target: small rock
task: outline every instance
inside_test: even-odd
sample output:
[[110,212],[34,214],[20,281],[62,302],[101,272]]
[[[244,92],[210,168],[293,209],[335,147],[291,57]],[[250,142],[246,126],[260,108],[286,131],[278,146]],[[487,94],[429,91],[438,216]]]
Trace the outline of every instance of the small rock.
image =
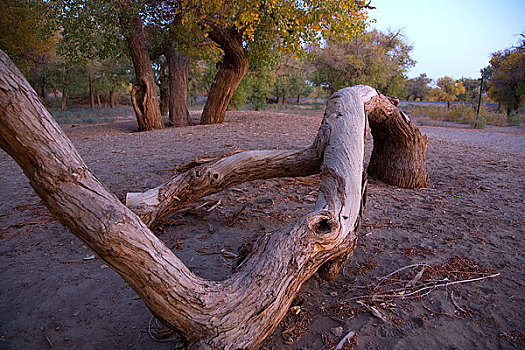
[[274,203],[273,199],[269,198],[260,197],[255,199],[255,203],[261,205],[273,205]]
[[341,337],[343,333],[343,328],[341,327],[334,327],[336,328],[331,328],[330,330],[333,335],[337,337]]

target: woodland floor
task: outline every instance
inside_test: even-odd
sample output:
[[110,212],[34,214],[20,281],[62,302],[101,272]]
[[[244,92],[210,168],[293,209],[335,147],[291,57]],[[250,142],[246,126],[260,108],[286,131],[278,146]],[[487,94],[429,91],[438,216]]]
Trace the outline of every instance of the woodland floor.
[[[525,236],[525,133],[519,128],[494,128],[481,131],[459,127],[420,127],[429,140],[428,153],[430,185],[427,189],[405,190],[370,181],[364,225],[356,252],[335,282],[325,282],[314,276],[304,286],[294,303],[297,316],[290,312],[264,345],[265,349],[329,349],[351,330],[356,333],[351,342],[358,349],[525,349]],[[4,151],[0,153],[0,349],[174,349],[180,347],[177,340],[165,343],[154,341],[148,333],[149,324],[154,334],[158,327],[144,304],[119,276],[91,254],[72,234],[53,219],[32,190],[22,172]],[[148,189],[169,179],[175,166],[202,157],[221,155],[240,149],[296,149],[306,147],[313,139],[321,122],[322,111],[307,111],[299,115],[273,112],[229,112],[225,124],[136,133],[134,120],[129,118],[106,124],[63,126],[89,167],[122,201],[126,193]],[[221,249],[236,253],[239,246],[255,239],[263,232],[273,231],[312,209],[317,193],[318,177],[277,179],[244,184],[207,198],[165,221],[155,233],[196,273],[209,279],[225,279],[230,273],[233,260],[220,254]],[[419,264],[382,279],[393,271],[413,264]],[[209,211],[220,198],[220,204]]]

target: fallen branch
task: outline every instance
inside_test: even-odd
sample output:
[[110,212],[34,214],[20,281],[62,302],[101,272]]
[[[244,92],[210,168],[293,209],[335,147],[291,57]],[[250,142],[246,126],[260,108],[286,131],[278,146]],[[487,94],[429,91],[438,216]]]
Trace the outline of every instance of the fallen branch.
[[[407,294],[380,294],[364,295],[353,297],[347,300],[369,299],[392,298],[406,298],[414,296],[420,296],[418,294],[424,291],[433,290],[440,287],[447,287],[453,285],[478,281],[496,277],[500,276],[500,273],[496,273],[487,276],[469,279],[462,280],[458,280],[445,283],[440,283],[429,285],[411,292]],[[393,290],[390,292],[396,292],[398,291],[403,292],[400,290]]]
[[404,270],[415,267],[422,266],[430,267],[430,265],[425,263],[419,263],[417,264],[413,264],[402,267],[392,272],[387,275],[382,277],[376,284],[376,287],[380,285],[383,281],[396,274]]
[[357,301],[357,303],[363,306],[370,311],[373,315],[381,320],[385,323],[390,325],[391,323],[380,311],[373,306],[367,304],[361,301]]
[[32,221],[12,224],[5,227],[0,228],[0,232],[3,232],[13,228],[20,228],[26,226],[35,225],[39,224],[53,221],[54,219],[50,217],[48,217],[43,219]]
[[458,305],[454,298],[452,289],[449,293],[450,298],[452,302],[452,303],[456,309],[465,314],[467,313],[467,311]]
[[[0,51],[0,145],[20,166],[35,190],[53,215],[128,283],[161,323],[180,331],[191,349],[257,348],[282,320],[303,283],[323,265],[334,259],[350,256],[356,246],[362,203],[363,186],[365,118],[364,101],[376,94],[372,88],[360,87],[344,89],[333,95],[329,101],[324,120],[314,146],[306,151],[256,151],[240,153],[190,170],[173,181],[182,185],[156,192],[173,202],[162,208],[168,212],[178,201],[186,203],[198,197],[265,174],[269,159],[280,159],[269,163],[284,168],[271,171],[272,175],[283,176],[291,171],[286,165],[293,167],[295,172],[309,173],[321,169],[321,181],[318,200],[312,212],[278,231],[262,235],[241,267],[228,279],[221,281],[206,280],[195,275],[160,241],[134,213],[123,205],[89,170],[69,140],[40,101],[35,92],[5,54]],[[253,172],[244,173],[247,163]],[[159,201],[158,195],[147,197]],[[232,168],[233,163],[241,166]]]
[[350,331],[341,339],[334,349],[335,350],[342,350],[346,342],[350,342],[355,335],[356,334],[354,331]]

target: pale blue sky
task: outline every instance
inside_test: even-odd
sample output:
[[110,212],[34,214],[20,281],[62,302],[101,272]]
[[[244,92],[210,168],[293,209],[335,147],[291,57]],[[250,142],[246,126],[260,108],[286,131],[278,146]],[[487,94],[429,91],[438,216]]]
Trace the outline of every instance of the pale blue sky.
[[412,56],[417,62],[415,67],[410,70],[409,77],[414,77],[423,72],[434,79],[447,75],[457,79],[463,77],[478,78],[480,69],[487,66],[492,52],[511,47],[519,42],[519,34],[525,32],[525,0],[404,0],[372,0],[371,5],[378,8],[369,12],[371,18],[375,18],[377,22],[371,26],[381,30],[389,28],[396,29],[403,28],[403,32],[409,42],[413,44],[414,48]]

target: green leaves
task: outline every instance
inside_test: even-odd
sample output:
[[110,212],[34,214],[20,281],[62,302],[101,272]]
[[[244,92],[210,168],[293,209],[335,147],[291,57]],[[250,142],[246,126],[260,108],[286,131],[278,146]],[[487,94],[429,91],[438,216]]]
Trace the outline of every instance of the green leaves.
[[333,91],[349,86],[364,84],[373,86],[384,93],[390,95],[397,95],[403,87],[406,71],[416,63],[409,57],[413,47],[406,43],[402,34],[398,31],[384,33],[374,30],[357,36],[352,40],[343,41],[330,38],[316,56],[314,60],[315,71],[313,79],[314,83]]
[[59,54],[74,62],[84,59],[97,59],[101,60],[111,57],[119,57],[127,54],[126,53],[124,37],[118,22],[119,9],[115,1],[99,0],[58,0],[56,6],[58,22],[61,29],[61,39],[57,49]]
[[453,78],[447,76],[437,79],[437,88],[435,88],[430,91],[429,98],[430,101],[456,101],[459,95],[464,94],[466,90],[462,82],[463,81],[451,79]]
[[490,62],[493,69],[492,76],[488,82],[488,93],[490,98],[506,107],[508,116],[510,116],[512,111],[517,111],[524,102],[525,98],[525,43],[522,43],[522,46],[514,49],[502,51],[494,53]]

